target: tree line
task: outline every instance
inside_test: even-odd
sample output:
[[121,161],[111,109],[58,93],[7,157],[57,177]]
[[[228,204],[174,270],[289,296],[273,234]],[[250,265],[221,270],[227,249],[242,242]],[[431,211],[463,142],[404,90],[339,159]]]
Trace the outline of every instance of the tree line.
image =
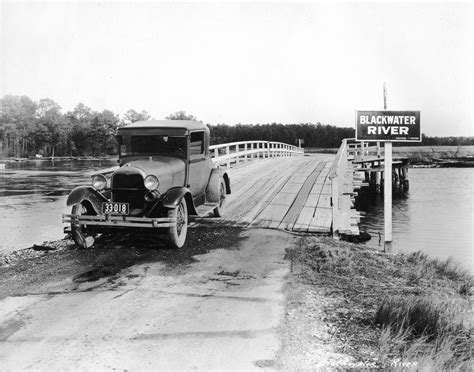
[[71,111],[62,114],[60,105],[51,99],[45,97],[36,102],[26,96],[19,96],[7,95],[0,99],[0,157],[19,157],[30,156],[38,154],[46,156],[99,156],[107,154],[114,154],[118,151],[115,136],[117,127],[126,123],[149,119],[150,115],[145,111],[138,112],[132,109],[128,110],[121,118],[110,110],[96,111],[80,103]]
[[[26,96],[7,95],[0,99],[0,157],[25,157],[39,154],[45,156],[99,156],[117,154],[116,130],[119,126],[138,121],[152,119],[146,110],[138,111],[131,109],[121,116],[109,110],[95,111],[80,102],[72,111],[62,113],[60,105],[50,98],[44,98],[36,102]],[[252,140],[278,141],[296,145],[300,138],[306,147],[329,148],[339,147],[342,139],[354,137],[354,128],[340,127],[318,123],[287,124],[272,123],[270,124],[239,124],[231,126],[225,124],[209,125],[212,144]],[[474,137],[424,137],[422,144],[431,145],[474,145]],[[198,120],[193,116],[179,111],[169,115],[166,119],[177,120]]]

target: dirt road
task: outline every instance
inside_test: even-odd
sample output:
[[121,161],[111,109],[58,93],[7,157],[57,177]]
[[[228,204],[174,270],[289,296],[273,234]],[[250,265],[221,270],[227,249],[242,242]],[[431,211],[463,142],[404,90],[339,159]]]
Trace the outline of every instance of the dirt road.
[[[281,231],[252,229],[224,235],[234,241],[219,240],[202,227],[190,239],[198,245],[207,239],[207,253],[187,256],[183,252],[180,265],[172,265],[170,257],[181,253],[157,252],[154,256],[139,260],[130,256],[122,267],[114,267],[114,256],[119,257],[120,251],[109,250],[104,254],[100,247],[92,254],[96,257],[84,264],[78,256],[61,253],[69,258],[54,262],[56,269],[51,271],[46,257],[38,258],[35,267],[43,267],[25,279],[21,273],[34,269],[27,267],[18,269],[10,268],[9,283],[2,285],[4,297],[0,303],[0,363],[3,369],[200,369],[248,369],[274,366],[281,343],[280,333],[285,311],[285,278],[289,272],[289,262],[284,259],[286,247],[296,238]],[[15,275],[22,284],[14,289]]]

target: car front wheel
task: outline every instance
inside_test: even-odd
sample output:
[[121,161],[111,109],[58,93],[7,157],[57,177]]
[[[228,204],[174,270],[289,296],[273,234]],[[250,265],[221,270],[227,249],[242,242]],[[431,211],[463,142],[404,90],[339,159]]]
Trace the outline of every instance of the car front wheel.
[[[92,247],[95,240],[93,235],[88,234],[86,225],[80,224],[75,222],[71,222],[71,234],[73,239],[75,243],[78,247],[83,249]],[[83,215],[94,215],[95,213],[90,208],[84,204],[77,204],[72,207],[72,214],[80,216]]]
[[170,243],[172,247],[177,248],[181,248],[185,243],[187,234],[188,222],[188,218],[187,207],[185,199],[183,198],[177,207],[168,211],[168,217],[173,219],[175,225],[168,228],[168,234]]

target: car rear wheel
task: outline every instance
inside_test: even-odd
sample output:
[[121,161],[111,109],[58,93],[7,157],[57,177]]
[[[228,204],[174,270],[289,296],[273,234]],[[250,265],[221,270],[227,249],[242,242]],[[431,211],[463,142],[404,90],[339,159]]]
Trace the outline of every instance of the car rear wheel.
[[188,218],[187,207],[185,199],[183,198],[177,207],[168,211],[168,217],[173,219],[175,221],[175,225],[168,228],[168,234],[170,243],[172,247],[177,248],[181,248],[185,243],[187,234],[188,224]]
[[224,209],[224,205],[226,196],[226,187],[225,182],[222,178],[220,183],[219,198],[219,202],[218,206],[214,208],[214,216],[217,217],[222,217]]
[[[88,234],[86,225],[77,223],[75,222],[71,222],[71,231],[72,237],[75,243],[78,247],[83,249],[92,247],[95,240],[93,235]],[[77,204],[72,207],[72,214],[80,216],[83,215],[93,215],[95,214],[90,207],[84,204]]]

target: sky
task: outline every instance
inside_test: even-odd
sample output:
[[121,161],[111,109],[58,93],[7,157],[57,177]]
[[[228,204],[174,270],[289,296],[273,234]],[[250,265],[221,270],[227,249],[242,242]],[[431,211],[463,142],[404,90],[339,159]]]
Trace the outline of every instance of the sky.
[[422,132],[431,136],[473,136],[473,32],[472,28],[473,8],[471,2],[379,2],[375,3],[353,2],[290,2],[234,3],[226,2],[188,3],[140,2],[12,2],[0,0],[0,94],[26,95],[35,100],[47,97],[59,103],[65,111],[72,110],[80,101],[98,112],[107,109],[123,115],[128,109],[147,110],[155,119],[161,119],[173,112],[183,110],[209,124],[318,122],[340,126],[354,127],[356,110],[375,110],[383,108],[383,82],[387,84],[388,108],[394,110],[421,110]]

